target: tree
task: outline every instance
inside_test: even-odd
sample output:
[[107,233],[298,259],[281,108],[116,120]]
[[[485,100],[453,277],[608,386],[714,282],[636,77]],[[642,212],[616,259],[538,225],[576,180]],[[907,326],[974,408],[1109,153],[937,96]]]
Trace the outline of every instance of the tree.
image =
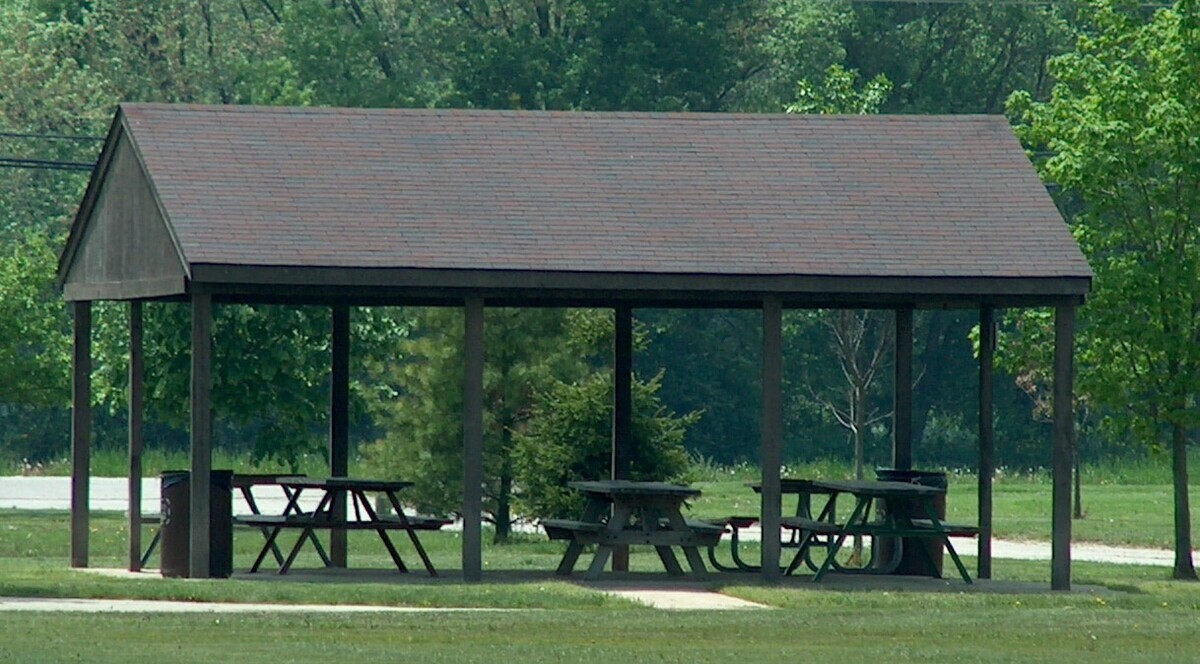
[[840,37],[846,53],[845,64],[870,76],[881,74],[896,83],[896,93],[884,109],[889,112],[926,113],[999,113],[1007,96],[1013,89],[1031,89],[1036,95],[1044,91],[1051,80],[1044,67],[1048,57],[1067,51],[1072,40],[1071,9],[1054,5],[983,3],[853,3],[853,19]]
[[1196,397],[1200,394],[1200,197],[1200,35],[1200,7],[1196,0],[1180,0],[1170,9],[1157,10],[1147,21],[1137,10],[1124,11],[1105,1],[1095,7],[1092,33],[1079,37],[1075,52],[1051,60],[1050,71],[1058,81],[1048,102],[1035,103],[1027,92],[1012,96],[1009,110],[1022,121],[1020,132],[1027,144],[1053,153],[1041,168],[1044,177],[1080,200],[1081,208],[1072,220],[1074,232],[1096,272],[1095,289],[1082,313],[1079,390],[1109,409],[1107,422],[1153,447],[1166,446],[1171,449],[1174,487],[1175,553],[1174,578],[1197,579],[1192,557],[1187,458],[1188,439],[1200,420]]
[[53,288],[53,271],[56,247],[45,234],[28,231],[21,240],[8,245],[0,253],[0,403],[17,403],[31,405],[60,405],[66,402],[69,396],[67,371],[70,365],[67,316]]
[[[411,495],[419,509],[443,514],[456,511],[462,502],[462,384],[464,368],[461,342],[463,326],[461,311],[454,309],[429,309],[414,313],[414,334],[401,345],[400,361],[376,360],[371,365],[372,382],[377,386],[371,409],[384,435],[364,450],[369,464],[388,477],[421,478]],[[576,378],[585,372],[583,357],[574,353],[566,338],[567,311],[559,309],[487,309],[485,322],[484,431],[484,507],[488,520],[494,524],[496,541],[507,540],[513,521],[514,476],[513,457],[514,438],[529,420],[536,393],[548,388],[555,377]]]
[[538,109],[718,111],[729,107],[733,91],[759,68],[752,40],[759,2],[755,0],[593,0],[526,0],[522,1],[474,0],[454,3],[459,10],[447,31],[457,57],[452,66],[455,87],[466,103],[477,107]]
[[[556,381],[536,398],[530,423],[517,437],[514,453],[515,477],[522,488],[518,501],[525,514],[548,518],[577,518],[584,508],[584,496],[567,485],[570,481],[608,479],[611,458],[612,386],[611,372],[593,374],[573,383]],[[700,417],[696,411],[679,417],[662,406],[657,396],[662,376],[661,372],[647,382],[635,378],[632,384],[633,413],[632,436],[636,455],[632,461],[629,479],[664,481],[677,477],[687,469],[688,459],[683,443],[688,427]]]

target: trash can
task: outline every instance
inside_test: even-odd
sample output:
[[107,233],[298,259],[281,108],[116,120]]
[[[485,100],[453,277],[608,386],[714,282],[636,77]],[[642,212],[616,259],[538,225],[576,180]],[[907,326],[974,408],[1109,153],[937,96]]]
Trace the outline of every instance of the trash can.
[[[924,546],[935,564],[938,576],[942,575],[944,543],[928,538],[903,538],[900,563],[894,573],[899,575],[932,576],[925,559],[918,547]],[[945,490],[949,486],[945,472],[880,468],[875,471],[877,480],[916,484]],[[888,510],[898,510],[897,513],[917,519],[924,519],[928,516],[918,499],[881,501],[877,508],[882,516]],[[872,545],[878,548],[874,556],[877,565],[887,565],[894,553],[897,538],[880,537]],[[944,519],[946,510],[945,493],[933,498],[933,508],[939,520]]]
[[[190,577],[190,475],[188,471],[162,471],[161,476],[161,503],[162,517],[160,545],[161,573],[164,577]],[[216,578],[229,577],[232,573],[232,470],[213,470],[211,474],[210,493],[210,521],[209,576]]]

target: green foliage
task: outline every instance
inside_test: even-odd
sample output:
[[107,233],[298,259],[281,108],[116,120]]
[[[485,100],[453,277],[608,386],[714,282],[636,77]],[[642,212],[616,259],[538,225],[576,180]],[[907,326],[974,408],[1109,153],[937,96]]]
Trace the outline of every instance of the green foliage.
[[451,17],[451,38],[459,55],[453,75],[456,88],[469,105],[496,108],[617,110],[722,110],[729,94],[756,66],[745,61],[750,47],[742,38],[754,25],[757,3],[746,0],[694,0],[686,3],[675,0],[619,0],[504,3],[482,0],[458,5],[461,11]]
[[1075,52],[1051,60],[1050,69],[1058,80],[1049,102],[1035,103],[1027,92],[1012,96],[1009,110],[1022,120],[1021,137],[1029,144],[1053,153],[1042,166],[1043,176],[1079,202],[1072,227],[1096,274],[1095,289],[1083,312],[1079,387],[1088,398],[1104,407],[1108,424],[1147,445],[1170,446],[1174,461],[1176,578],[1197,578],[1192,561],[1187,456],[1188,435],[1200,424],[1200,288],[1200,113],[1200,7],[1195,0],[1180,0],[1170,9],[1157,10],[1150,19],[1101,1],[1093,14],[1094,32],[1080,37]]
[[1160,443],[1165,423],[1194,428],[1200,421],[1194,402],[1200,387],[1200,230],[1200,116],[1195,111],[1200,105],[1200,32],[1195,2],[1186,2],[1156,13],[1149,23],[1101,4],[1095,17],[1097,34],[1080,38],[1077,52],[1052,60],[1051,70],[1059,80],[1050,101],[1036,104],[1026,92],[1013,95],[1009,110],[1022,120],[1021,135],[1027,143],[1054,152],[1041,168],[1045,177],[1082,201],[1082,208],[1073,220],[1073,229],[1096,274],[1095,287],[1082,315],[1080,390],[1090,398],[1113,407],[1108,416],[1146,443]]
[[1051,80],[1045,69],[1045,59],[1068,50],[1074,37],[1071,23],[1074,10],[1066,5],[1036,6],[1031,4],[967,3],[953,4],[853,3],[853,19],[841,36],[846,65],[872,77],[881,73],[897,86],[884,112],[925,113],[995,113],[1001,111],[1007,94],[1014,89],[1028,89],[1040,98]]
[[857,71],[848,70],[839,64],[833,64],[828,68],[822,81],[816,84],[801,79],[796,89],[796,101],[786,107],[787,113],[830,114],[852,114],[861,115],[877,113],[886,101],[892,87],[886,76],[879,74],[859,86],[859,75]]
[[68,336],[69,322],[53,288],[53,273],[57,244],[41,233],[26,232],[21,239],[6,246],[0,253],[0,403],[57,405],[65,403],[69,395],[67,373],[70,366]]
[[[612,382],[610,373],[596,373],[576,383],[557,381],[538,396],[527,428],[517,435],[513,454],[516,482],[520,489],[518,504],[523,515],[539,517],[574,517],[583,512],[583,495],[567,486],[570,481],[608,479],[611,467],[612,415]],[[632,440],[636,451],[629,479],[664,481],[675,479],[689,467],[683,443],[687,428],[699,418],[699,412],[676,416],[662,406],[658,397],[662,373],[648,381],[634,380],[632,387],[633,405]]]
[[[461,342],[464,324],[461,309],[442,308],[414,311],[414,332],[400,347],[401,362],[374,362],[368,367],[377,387],[371,410],[384,435],[364,450],[366,462],[384,476],[419,481],[408,496],[420,510],[442,514],[456,512],[462,507],[462,385],[464,370]],[[577,378],[585,370],[584,357],[573,353],[567,340],[567,313],[560,309],[489,309],[485,312],[484,509],[501,539],[507,536],[512,519],[514,438],[532,416],[534,395],[547,387],[555,377]]]
[[[213,333],[213,417],[241,426],[241,440],[221,441],[236,449],[248,449],[256,460],[272,458],[293,466],[301,455],[324,451],[328,410],[331,315],[326,307],[221,305],[214,308]],[[142,307],[145,324],[145,395],[148,418],[179,427],[186,425],[190,374],[190,307],[173,303],[148,303]],[[95,399],[114,413],[125,408],[128,382],[127,307],[111,303],[98,308],[94,318],[97,341],[94,351]],[[363,372],[352,363],[380,356],[394,356],[395,343],[407,332],[407,323],[386,308],[352,309],[351,345],[352,377]],[[351,413],[362,415],[362,383],[351,379]]]

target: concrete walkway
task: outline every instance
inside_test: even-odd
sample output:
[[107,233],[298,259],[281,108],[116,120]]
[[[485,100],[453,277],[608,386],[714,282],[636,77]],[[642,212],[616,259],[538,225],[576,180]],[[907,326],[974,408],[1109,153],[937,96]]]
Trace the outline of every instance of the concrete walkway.
[[400,607],[363,605],[265,604],[147,600],[47,598],[0,597],[0,612],[11,611],[34,612],[129,613],[362,613],[464,612],[507,611],[512,609],[444,608]]

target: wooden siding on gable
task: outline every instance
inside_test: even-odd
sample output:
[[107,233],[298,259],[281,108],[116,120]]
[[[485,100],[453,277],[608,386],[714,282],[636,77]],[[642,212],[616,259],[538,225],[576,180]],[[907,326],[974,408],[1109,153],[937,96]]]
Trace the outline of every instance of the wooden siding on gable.
[[127,138],[123,136],[115,145],[113,155],[90,215],[84,222],[77,250],[64,282],[66,299],[126,299],[169,296],[184,293],[185,273],[180,256],[156,201],[146,176]]

